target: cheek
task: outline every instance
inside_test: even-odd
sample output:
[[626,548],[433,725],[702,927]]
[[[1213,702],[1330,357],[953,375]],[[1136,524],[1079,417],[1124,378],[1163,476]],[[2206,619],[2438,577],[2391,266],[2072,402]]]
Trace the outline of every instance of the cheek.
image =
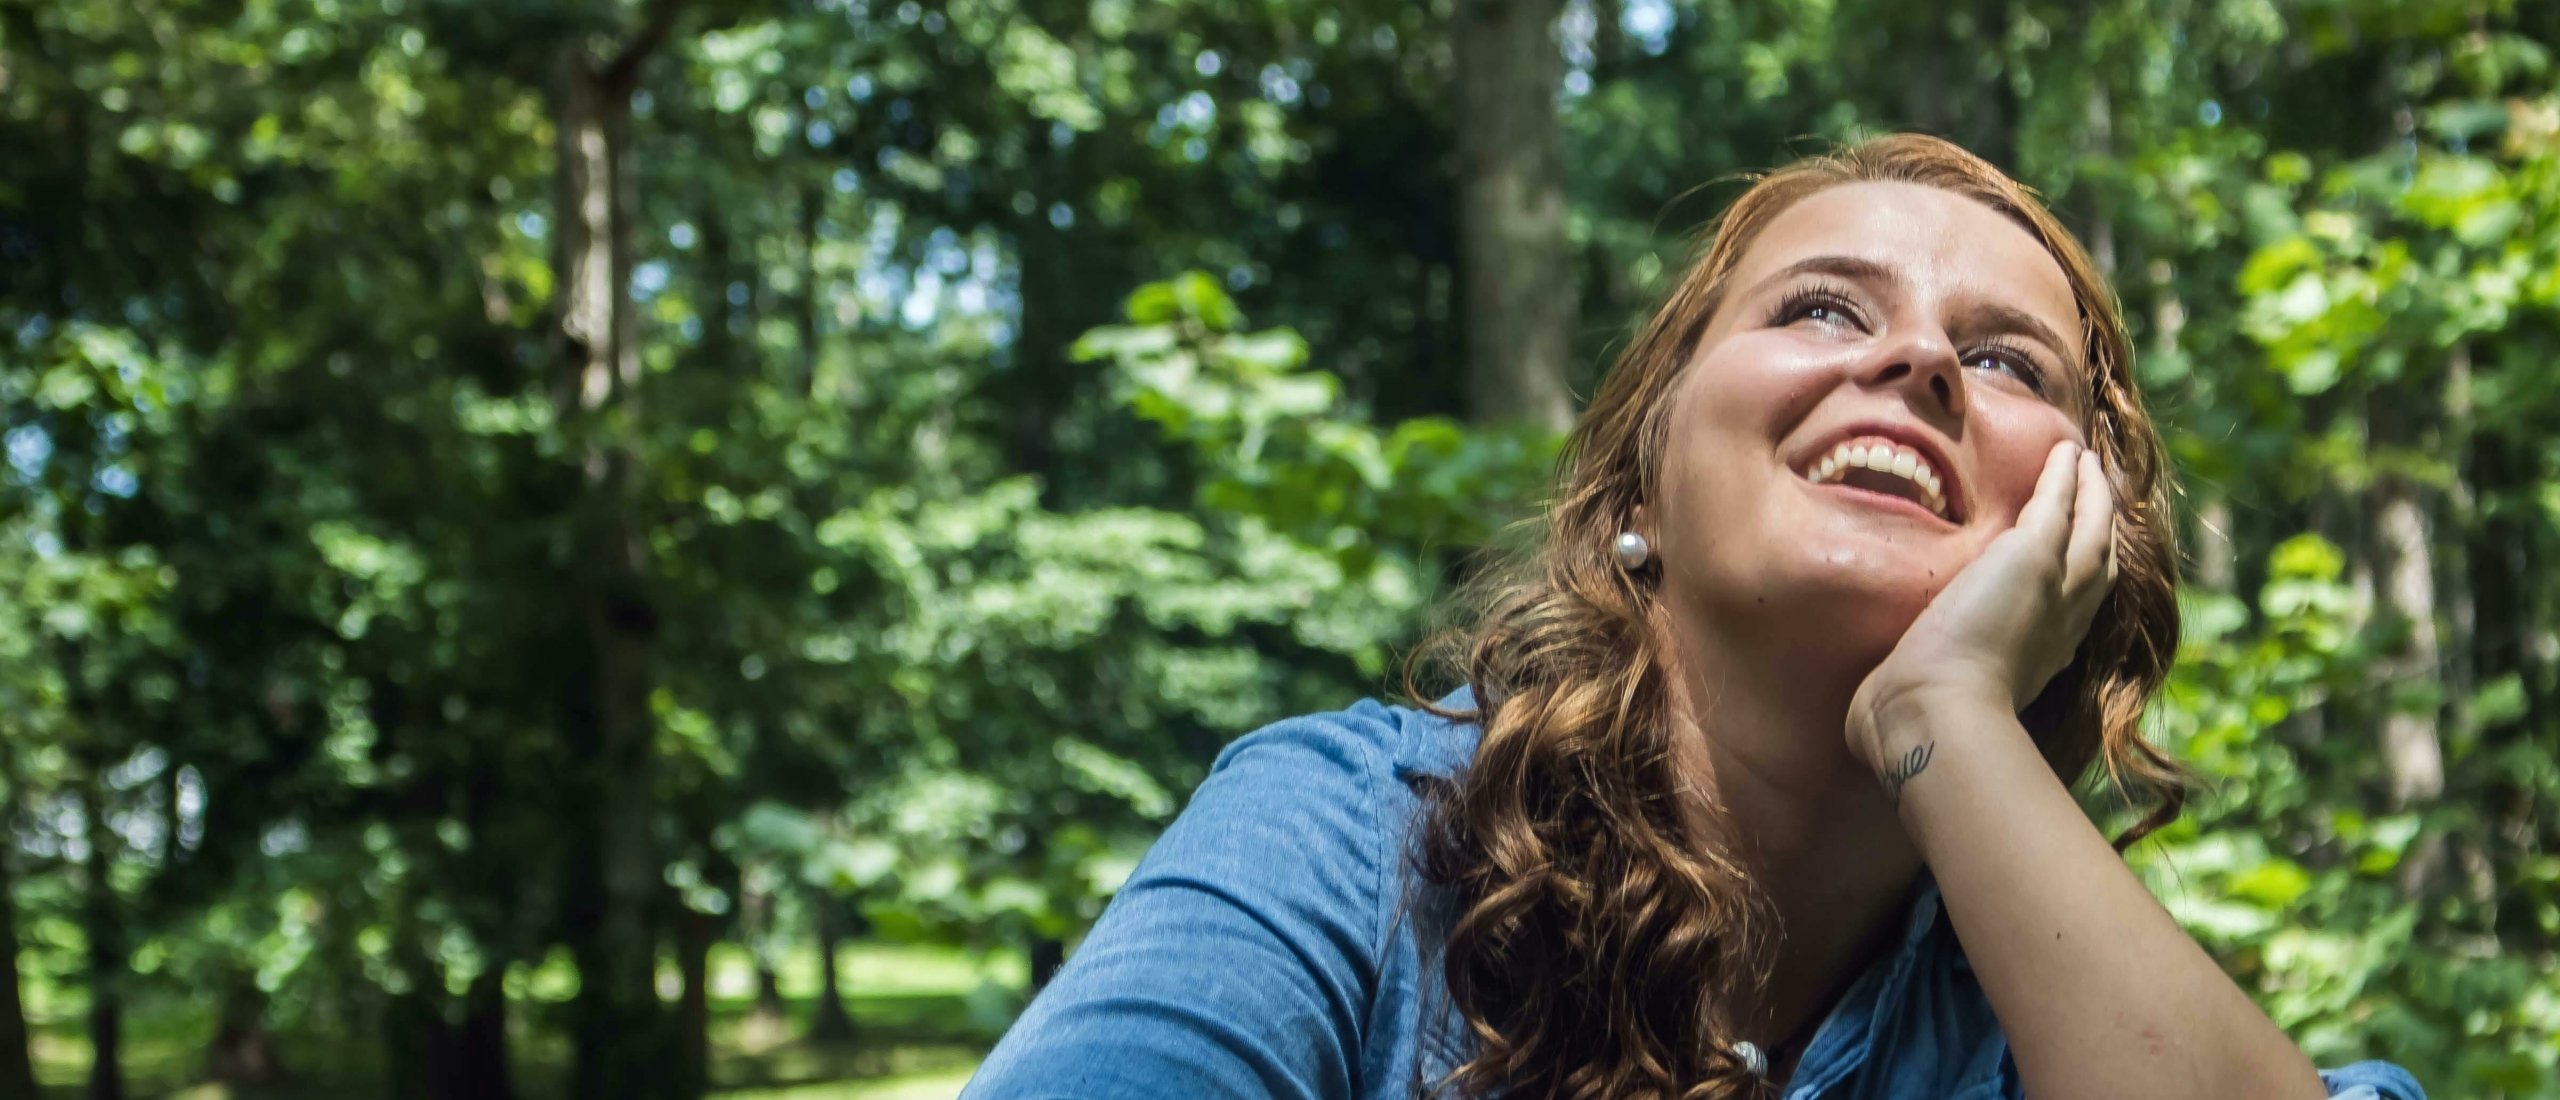
[[1668,466],[1696,471],[1712,481],[1721,467],[1750,455],[1764,456],[1836,386],[1846,351],[1837,344],[1810,340],[1775,329],[1739,332],[1716,341],[1694,359],[1675,388],[1665,459]]
[[1845,368],[1854,366],[1858,350],[1844,343],[1780,329],[1755,329],[1735,333],[1721,340],[1693,366],[1692,378],[1712,390],[1716,412],[1746,422],[1772,442],[1784,434],[1782,428],[1801,418],[1838,384]]
[[1675,430],[1666,442],[1655,500],[1649,506],[1655,546],[1672,557],[1685,557],[1694,535],[1709,518],[1733,506],[1736,488],[1725,474],[1730,464],[1718,457],[1724,450],[1711,431],[1692,422],[1685,431]]
[[1744,332],[1720,340],[1694,359],[1675,386],[1662,462],[1660,519],[1677,527],[1726,513],[1756,488],[1777,440],[1820,399],[1835,369],[1822,350],[1771,332]]
[[1997,519],[2003,528],[2013,524],[2018,513],[2032,496],[2052,447],[2066,441],[2079,441],[2082,435],[2067,413],[2048,404],[2019,400],[1995,411],[1977,411],[1971,426],[1975,433],[1976,505],[1978,515]]

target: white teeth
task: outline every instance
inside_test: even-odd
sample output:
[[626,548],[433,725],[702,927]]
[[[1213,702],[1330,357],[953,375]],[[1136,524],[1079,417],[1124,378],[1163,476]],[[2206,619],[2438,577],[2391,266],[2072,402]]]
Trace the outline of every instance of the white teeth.
[[1849,469],[1862,468],[1890,473],[1911,481],[1918,487],[1924,506],[1941,517],[1948,516],[1943,482],[1939,474],[1914,451],[1889,445],[1842,444],[1807,469],[1805,476],[1814,483],[1821,484],[1836,481]]

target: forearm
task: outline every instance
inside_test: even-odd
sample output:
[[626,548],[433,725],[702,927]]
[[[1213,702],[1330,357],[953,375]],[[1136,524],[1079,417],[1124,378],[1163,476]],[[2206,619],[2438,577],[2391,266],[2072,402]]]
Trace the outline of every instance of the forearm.
[[2041,1100],[2154,1097],[2322,1097],[2325,1093],[2313,1065],[2152,898],[2054,775],[2016,719],[1997,704],[1929,702],[1910,705],[1878,738],[1882,760],[1907,763],[1925,745],[1925,765],[1899,783],[1898,813],[1937,881],[1960,939],[2010,1042],[2026,1095]]

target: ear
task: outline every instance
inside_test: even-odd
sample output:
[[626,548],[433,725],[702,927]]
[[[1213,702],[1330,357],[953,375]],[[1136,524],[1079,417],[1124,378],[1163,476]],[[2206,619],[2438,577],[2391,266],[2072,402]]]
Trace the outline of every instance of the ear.
[[1640,503],[1633,509],[1627,529],[1642,536],[1650,543],[1658,543],[1651,528],[1649,514],[1646,505]]

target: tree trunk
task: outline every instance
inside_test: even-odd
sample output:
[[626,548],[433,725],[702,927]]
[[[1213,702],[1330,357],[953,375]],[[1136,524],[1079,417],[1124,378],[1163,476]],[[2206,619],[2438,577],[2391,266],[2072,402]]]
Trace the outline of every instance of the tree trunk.
[[93,767],[78,797],[88,852],[83,871],[83,899],[81,907],[89,998],[87,1022],[94,1055],[85,1093],[87,1100],[124,1100],[125,1089],[121,1068],[121,1030],[124,987],[129,968],[126,939],[120,909],[110,876],[116,841],[105,820],[97,778],[100,769]]
[[267,1025],[267,995],[257,984],[254,973],[235,970],[222,982],[214,1034],[206,1050],[205,1071],[210,1080],[239,1085],[266,1085],[284,1076],[274,1033]]
[[755,958],[754,966],[756,986],[754,1012],[759,1015],[779,1016],[785,1011],[785,1004],[779,986],[778,972],[767,959],[760,955]]
[[[1107,457],[1067,443],[1061,429],[1087,395],[1095,392],[1102,372],[1099,364],[1077,361],[1069,351],[1085,330],[1100,320],[1118,317],[1118,302],[1137,282],[1163,276],[1153,268],[1138,269],[1122,242],[1093,223],[1093,210],[1078,211],[1085,220],[1060,227],[1040,215],[1020,219],[1014,230],[1019,285],[1018,326],[1003,366],[979,383],[1002,418],[1000,443],[1008,469],[1042,472],[1043,505],[1069,511],[1107,495],[1114,467]],[[1091,156],[1080,142],[1065,150],[1049,150],[1045,138],[1034,155],[1049,160],[1073,160]],[[1088,170],[1091,166],[1058,165],[1057,171]]]
[[559,369],[555,396],[580,456],[584,484],[570,519],[576,562],[571,590],[584,643],[583,681],[571,686],[570,721],[584,757],[588,897],[574,903],[568,931],[581,979],[571,1023],[573,1058],[570,1095],[581,1100],[623,1100],[662,1092],[662,1020],[654,986],[655,945],[650,915],[660,887],[653,828],[654,756],[650,655],[656,616],[647,598],[646,533],[635,520],[632,439],[637,438],[639,362],[635,311],[629,297],[631,225],[637,192],[630,172],[631,100],[638,67],[664,38],[676,13],[674,3],[653,4],[650,23],[615,60],[599,65],[578,42],[560,47],[553,70],[556,178],[553,242],[559,301],[552,338]]
[[1577,301],[1568,251],[1562,133],[1555,102],[1563,75],[1562,55],[1554,31],[1563,0],[1459,0],[1452,29],[1460,126],[1457,133],[1461,294],[1470,415],[1480,423],[1525,423],[1562,431],[1575,415],[1569,383],[1570,346]]
[[[2475,581],[2469,556],[2455,548],[2442,557],[2442,599],[2449,636],[2441,640],[2446,705],[2442,715],[2457,739],[2473,728],[2471,701],[2479,686],[2476,642],[2479,620]],[[2445,451],[2453,456],[2453,478],[2446,488],[2447,520],[2453,532],[2476,531],[2479,521],[2477,502],[2470,480],[2469,457],[2474,453],[2473,438],[2472,361],[2469,347],[2459,344],[2448,351],[2444,396]]]
[[1065,959],[1065,943],[1056,937],[1035,935],[1029,943],[1027,960],[1031,990],[1035,995],[1046,987],[1062,967]]
[[[5,952],[5,966],[0,966],[0,1100],[32,1100],[36,1096],[19,967],[20,945],[15,904],[14,845],[0,846],[0,952]],[[13,831],[18,790],[15,775],[7,777],[6,802],[0,802],[0,832]]]
[[823,301],[820,289],[818,256],[825,189],[820,183],[803,183],[799,195],[799,225],[801,240],[800,299],[795,332],[800,344],[794,388],[803,400],[812,397],[819,367]]
[[381,1020],[381,1045],[384,1094],[390,1100],[444,1100],[451,1095],[443,1057],[449,1044],[444,1020],[428,992],[415,987],[389,996]]
[[673,1095],[678,1100],[695,1100],[708,1094],[710,1061],[708,987],[708,954],[715,935],[714,918],[678,901],[676,915],[676,946],[681,989],[675,1016]]
[[452,1033],[446,1100],[511,1100],[515,1097],[507,1040],[507,1005],[504,985],[505,967],[501,964],[489,966],[476,976],[465,994],[461,1024]]
[[776,945],[776,895],[770,890],[756,884],[760,868],[749,864],[741,870],[740,909],[740,937],[752,960],[755,990],[751,1019],[760,1027],[769,1028],[785,1014],[785,1005],[773,956]]
[[814,897],[819,956],[820,990],[812,1014],[809,1036],[813,1041],[850,1042],[856,1037],[855,1025],[844,1004],[840,981],[838,960],[842,928],[840,900],[830,895],[820,894]]
[[[2538,539],[2535,522],[2518,519],[2515,509],[2482,509],[2465,545],[2476,615],[2471,639],[2476,675],[2483,683],[2510,674],[2517,676],[2524,691],[2526,715],[2546,714],[2551,703],[2540,661],[2534,653],[2532,579],[2540,575],[2533,549]],[[2480,433],[2473,438],[2470,478],[2474,490],[2481,498],[2499,498],[2516,492],[2533,483],[2530,451],[2500,433]]]
[[740,329],[747,329],[751,341],[751,326],[741,325],[738,306],[733,304],[728,291],[741,267],[736,258],[736,247],[722,207],[707,195],[693,218],[700,235],[700,254],[704,272],[703,333],[699,343],[701,361],[719,373],[738,370],[751,361],[741,350]]
[[1591,6],[1594,21],[1591,48],[1593,57],[1591,75],[1595,86],[1605,83],[1621,70],[1626,54],[1626,40],[1623,27],[1625,13],[1623,0],[1594,0]]
[[[2443,794],[2444,770],[2438,718],[2441,707],[2440,654],[2431,520],[2414,479],[2388,466],[2374,478],[2370,494],[2377,626],[2397,637],[2373,670],[2386,692],[2379,740],[2394,809],[2421,808]],[[2409,397],[2383,387],[2372,394],[2367,411],[2373,453],[2388,460],[2418,444]],[[2442,864],[2442,838],[2431,833],[2416,840],[2402,865],[2402,887],[2414,895],[2428,886]]]
[[[2221,594],[2238,593],[2238,555],[2233,534],[2234,515],[2222,484],[2193,485],[2189,490],[2195,503],[2194,583],[2203,590]],[[2188,317],[2176,284],[2177,269],[2169,259],[2152,259],[2145,273],[2155,295],[2151,313],[2152,336],[2158,354],[2183,355],[2182,336]]]
[[2018,123],[2022,112],[2006,66],[1992,72],[1974,62],[1987,51],[1998,52],[2011,27],[2010,0],[1972,0],[1968,3],[1902,6],[1891,11],[1895,22],[1869,40],[1887,45],[1892,52],[1862,59],[1889,75],[1889,83],[1867,88],[1865,94],[1883,97],[1875,104],[1892,123],[1887,128],[1907,128],[1942,136],[2001,168],[2015,172]]
[[2202,590],[2222,594],[2236,594],[2238,557],[2231,530],[2235,518],[2228,500],[2219,487],[2198,487],[2191,494],[2195,501],[2197,534],[2194,583]]
[[[2112,186],[2100,180],[2094,191],[2095,208],[2088,226],[2088,254],[2111,285],[2118,282],[2119,262],[2115,223],[2116,207]],[[2114,157],[2111,98],[2104,80],[2092,81],[2084,109],[2083,139],[2090,155],[2108,161]]]

